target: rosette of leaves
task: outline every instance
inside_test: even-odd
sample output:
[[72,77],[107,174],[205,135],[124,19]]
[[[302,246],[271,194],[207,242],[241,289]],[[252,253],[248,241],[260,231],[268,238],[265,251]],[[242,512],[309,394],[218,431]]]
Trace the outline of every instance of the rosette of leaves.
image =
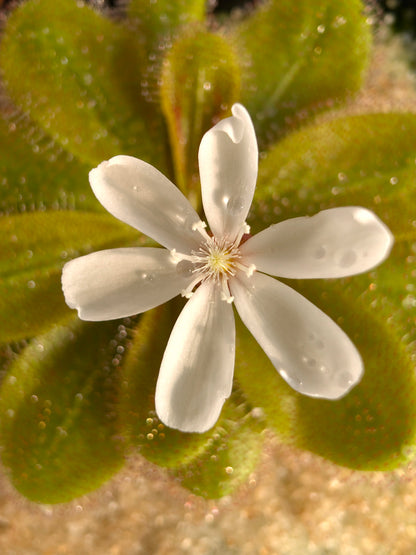
[[[268,0],[238,18],[217,20],[205,11],[206,0],[133,0],[115,17],[73,0],[26,0],[11,13],[3,29],[0,56],[3,79],[0,167],[0,351],[3,373],[0,395],[0,433],[2,460],[16,489],[32,500],[49,503],[64,502],[98,487],[121,467],[127,454],[138,452],[154,463],[167,467],[190,490],[210,498],[230,493],[255,469],[267,427],[283,441],[351,468],[385,470],[405,463],[413,453],[416,425],[415,340],[416,293],[414,287],[416,247],[415,193],[416,113],[390,113],[328,118],[325,123],[314,124],[314,115],[343,103],[360,88],[370,51],[370,32],[360,0]],[[90,191],[87,175],[91,167],[117,154],[129,154],[148,161],[167,175],[200,208],[196,152],[203,134],[238,101],[245,105],[253,118],[262,152],[257,190],[249,222],[254,232],[274,222],[336,206],[359,205],[372,209],[394,231],[396,242],[390,259],[371,273],[342,280],[297,281],[289,283],[335,319],[357,345],[365,362],[365,378],[350,394],[336,402],[299,396],[286,385],[244,327],[239,325],[234,390],[215,428],[204,434],[185,434],[163,427],[154,413],[154,390],[163,350],[181,305],[181,299],[134,318],[104,323],[82,323],[64,302],[60,284],[61,266],[72,257],[104,248],[150,244],[149,240],[106,213]]]

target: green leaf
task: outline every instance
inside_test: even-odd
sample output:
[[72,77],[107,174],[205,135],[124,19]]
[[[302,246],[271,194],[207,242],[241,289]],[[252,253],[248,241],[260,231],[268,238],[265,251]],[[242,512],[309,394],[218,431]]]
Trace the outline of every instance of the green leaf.
[[310,214],[335,206],[360,205],[375,211],[395,234],[406,234],[413,228],[416,173],[415,156],[416,130],[416,115],[408,113],[372,114],[339,118],[319,125],[308,126],[280,141],[260,162],[258,183],[252,214],[252,225],[256,228],[295,216]]
[[189,195],[200,193],[197,162],[199,145],[203,134],[215,123],[224,116],[234,102],[238,100],[240,86],[238,66],[233,51],[221,36],[198,29],[192,29],[176,41],[166,58],[163,68],[161,91],[162,108],[168,123],[170,141],[173,158],[177,185]]
[[17,7],[8,20],[3,37],[0,60],[7,89],[16,104],[44,129],[59,144],[92,166],[103,160],[120,153],[137,155],[160,167],[164,165],[164,145],[159,132],[161,117],[155,118],[155,110],[141,89],[141,75],[148,63],[135,36],[120,25],[104,18],[83,3],[72,0],[32,0]]
[[174,475],[178,477],[182,485],[198,495],[212,499],[219,498],[234,493],[237,487],[247,481],[250,475],[258,464],[264,443],[264,425],[251,413],[239,394],[235,392],[226,404],[208,449],[189,464],[175,470]]
[[143,315],[133,334],[128,351],[122,365],[123,381],[123,386],[121,391],[119,412],[123,430],[130,444],[135,447],[139,447],[140,453],[153,463],[168,467],[175,467],[186,463],[203,453],[212,440],[213,431],[211,430],[203,434],[193,433],[183,433],[165,426],[158,420],[155,410],[154,398],[157,379],[164,351],[174,324],[183,304],[180,300],[176,299]]
[[0,213],[9,214],[13,212],[19,212],[50,209],[69,209],[76,208],[86,210],[100,210],[100,206],[93,194],[88,182],[88,172],[90,167],[81,163],[70,154],[59,148],[49,135],[42,131],[32,122],[22,119],[17,122],[14,117],[6,121],[0,118]]
[[205,16],[205,8],[206,4],[205,0],[159,0],[155,2],[151,0],[130,0],[127,10],[127,14],[130,20],[130,23],[140,35],[146,39],[146,49],[149,53],[162,48],[166,48],[168,43],[178,31],[179,27],[203,21]]
[[30,213],[0,218],[0,343],[32,336],[42,332],[52,323],[68,317],[70,312],[64,301],[60,280],[62,265],[66,260],[93,250],[106,248],[139,239],[139,233],[106,214],[83,213],[67,211]]
[[9,471],[14,485],[22,494],[34,501],[44,503],[61,503],[82,495],[98,487],[123,465],[123,447],[119,434],[116,418],[115,403],[119,386],[119,375],[114,360],[124,327],[114,322],[102,324],[88,324],[77,322],[66,327],[57,327],[46,335],[36,338],[11,366],[0,391],[0,429],[3,463]]
[[369,27],[362,14],[364,7],[360,0],[301,0],[295,3],[290,0],[270,0],[260,4],[256,11],[235,28],[234,36],[239,48],[243,68],[242,99],[255,121],[261,146],[268,144],[286,128],[295,123],[296,113],[302,120],[312,111],[333,107],[359,89],[368,60],[371,40]]

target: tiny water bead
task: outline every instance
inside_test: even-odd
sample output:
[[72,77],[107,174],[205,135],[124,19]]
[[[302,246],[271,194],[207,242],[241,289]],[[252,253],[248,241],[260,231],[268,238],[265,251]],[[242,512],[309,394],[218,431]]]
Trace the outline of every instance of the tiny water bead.
[[239,214],[243,211],[245,206],[243,197],[236,197],[229,199],[228,197],[224,197],[224,203],[227,207],[227,211],[233,216],[235,216]]
[[185,277],[192,275],[194,269],[194,265],[190,261],[186,260],[181,260],[177,263],[176,267],[176,271],[180,276]]
[[314,253],[314,257],[317,259],[322,259],[326,256],[327,252],[326,246],[322,245],[318,247],[317,247]]
[[357,259],[357,255],[355,251],[351,249],[341,252],[338,261],[339,266],[346,268],[351,266],[355,263]]

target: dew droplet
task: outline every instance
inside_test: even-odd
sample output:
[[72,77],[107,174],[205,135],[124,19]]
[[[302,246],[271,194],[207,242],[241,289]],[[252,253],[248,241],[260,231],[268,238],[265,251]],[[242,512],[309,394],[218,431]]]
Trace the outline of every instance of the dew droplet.
[[341,387],[345,387],[352,384],[353,382],[352,375],[348,372],[343,372],[338,376],[338,380],[337,381],[339,386]]
[[34,403],[37,403],[38,401],[38,397],[36,395],[32,395],[31,397],[31,401]]
[[243,199],[240,195],[239,197],[235,197],[228,200],[226,204],[227,204],[227,212],[228,212],[233,216],[235,216],[241,213],[241,212],[244,208],[244,203]]
[[36,285],[35,281],[31,280],[30,279],[27,283],[27,287],[30,289],[34,289],[36,286]]
[[416,307],[416,298],[412,295],[408,295],[402,300],[402,304],[403,308],[407,309],[411,309]]
[[265,417],[264,410],[260,407],[254,407],[251,411],[251,416],[256,419],[261,419]]
[[66,430],[60,426],[56,426],[58,427],[56,429],[60,437],[67,437],[68,434]]
[[336,28],[340,27],[346,24],[347,22],[346,18],[344,16],[338,15],[337,15],[333,23],[333,27]]
[[346,268],[351,266],[356,262],[357,258],[357,254],[351,249],[349,249],[345,251],[340,255],[338,263],[340,267]]
[[326,252],[327,252],[326,248],[324,245],[320,245],[314,252],[314,257],[317,259],[322,259],[326,256]]
[[192,275],[194,267],[194,266],[190,261],[186,260],[181,260],[176,266],[176,271],[180,276],[185,277]]

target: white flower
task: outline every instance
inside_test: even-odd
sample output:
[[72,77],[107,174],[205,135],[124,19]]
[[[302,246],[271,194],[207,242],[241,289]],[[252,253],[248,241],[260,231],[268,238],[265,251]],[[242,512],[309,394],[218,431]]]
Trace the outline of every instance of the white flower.
[[241,318],[283,378],[297,391],[310,396],[335,399],[345,395],[361,378],[363,367],[359,353],[344,332],[326,315],[297,292],[266,274],[289,278],[334,278],[365,272],[385,259],[394,243],[390,230],[371,212],[361,207],[343,207],[323,211],[312,217],[300,217],[281,222],[244,241],[249,229],[245,222],[253,197],[257,175],[258,151],[254,129],[249,115],[241,104],[231,107],[233,116],[221,121],[204,135],[199,150],[199,163],[203,205],[212,234],[208,234],[202,221],[183,194],[156,169],[143,161],[127,156],[116,156],[90,172],[90,183],[97,198],[110,213],[152,238],[166,248],[123,248],[96,252],[70,261],[63,269],[62,283],[67,305],[78,310],[80,319],[95,321],[115,319],[141,313],[159,305],[180,294],[189,298],[173,329],[162,360],[156,391],[156,412],[165,425],[185,431],[204,432],[215,424],[225,400],[231,393],[234,366],[235,338],[233,302]]

